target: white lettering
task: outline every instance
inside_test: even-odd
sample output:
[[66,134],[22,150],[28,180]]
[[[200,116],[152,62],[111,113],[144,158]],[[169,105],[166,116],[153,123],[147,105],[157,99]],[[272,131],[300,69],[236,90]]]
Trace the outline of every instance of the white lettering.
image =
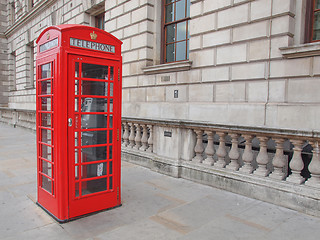
[[70,39],[70,46],[80,47],[83,48],[88,49],[99,50],[101,51],[115,53],[115,46],[111,45],[104,44],[100,43],[97,43],[89,41],[79,39],[71,38]]

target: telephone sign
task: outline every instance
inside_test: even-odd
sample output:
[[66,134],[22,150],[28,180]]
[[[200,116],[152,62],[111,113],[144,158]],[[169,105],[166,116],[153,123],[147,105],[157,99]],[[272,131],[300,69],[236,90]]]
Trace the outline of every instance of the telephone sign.
[[117,136],[121,128],[121,89],[122,84],[121,73],[122,67],[121,46],[122,42],[107,32],[93,27],[78,25],[61,25],[50,27],[44,30],[37,39],[38,49],[36,66],[37,70],[37,151],[38,199],[37,203],[59,222],[65,222],[87,214],[100,211],[121,205],[120,186],[120,171],[121,143]]

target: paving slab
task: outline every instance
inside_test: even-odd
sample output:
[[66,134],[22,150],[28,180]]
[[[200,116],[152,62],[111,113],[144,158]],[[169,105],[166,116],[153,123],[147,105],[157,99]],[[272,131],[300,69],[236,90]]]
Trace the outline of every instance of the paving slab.
[[263,240],[274,239],[318,239],[320,235],[320,219],[274,205],[196,183],[183,179],[179,179],[163,175],[122,160],[122,206],[118,208],[85,217],[68,223],[60,224],[54,220],[36,204],[36,154],[35,133],[28,130],[13,127],[0,123],[0,239],[10,240],[17,239],[49,240],[62,239],[71,240],[78,239],[104,240],[102,239],[115,240],[128,239],[132,240],[155,239],[191,239],[203,240],[210,239],[259,239]]

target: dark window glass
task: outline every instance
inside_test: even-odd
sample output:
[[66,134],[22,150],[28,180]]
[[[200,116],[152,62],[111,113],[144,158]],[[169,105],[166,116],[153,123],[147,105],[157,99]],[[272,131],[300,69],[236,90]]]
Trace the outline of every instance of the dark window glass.
[[107,147],[105,146],[101,147],[94,147],[82,148],[81,151],[82,158],[82,162],[90,162],[95,161],[106,160],[107,156]]
[[107,174],[107,169],[106,171],[107,165],[107,164],[105,161],[104,163],[100,163],[90,164],[82,165],[81,169],[82,175],[82,179],[97,177],[104,176]]
[[81,135],[82,146],[92,145],[105,144],[107,143],[107,131],[85,131],[87,132],[82,132]]
[[173,0],[171,1],[165,1],[164,11],[165,17],[164,16],[165,22],[163,27],[164,33],[164,44],[163,42],[164,50],[164,62],[171,62],[187,60],[189,56],[189,27],[190,5],[190,0]]
[[50,78],[51,76],[51,63],[46,63],[48,64],[41,65],[41,79]]
[[313,36],[312,40],[315,41],[320,40],[320,11],[316,12],[314,14],[313,34]]
[[82,91],[82,95],[91,95],[104,96],[108,96],[108,82],[94,81],[82,81],[82,86],[81,84]]
[[82,189],[81,191],[82,195],[86,195],[103,191],[107,190],[107,183],[106,178],[104,178],[100,179],[94,180],[82,182]]
[[84,63],[82,65],[82,77],[85,78],[101,79],[105,80],[108,79],[108,66],[94,64]]

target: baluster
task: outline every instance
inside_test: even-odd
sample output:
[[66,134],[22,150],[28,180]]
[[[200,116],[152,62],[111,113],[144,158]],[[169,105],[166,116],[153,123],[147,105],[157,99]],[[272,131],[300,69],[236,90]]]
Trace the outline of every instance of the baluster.
[[266,165],[268,164],[269,160],[267,152],[267,145],[268,137],[256,137],[259,139],[260,143],[260,150],[258,155],[256,159],[258,166],[258,167],[254,173],[255,174],[259,176],[263,176],[264,177],[268,176],[269,172]]
[[313,147],[313,151],[312,149],[313,154],[312,159],[308,167],[309,170],[311,174],[311,177],[305,184],[309,186],[320,187],[320,155],[319,142],[317,141],[311,143]]
[[205,131],[205,132],[207,135],[208,141],[207,146],[205,150],[207,157],[203,162],[204,164],[212,166],[214,163],[214,161],[213,156],[215,152],[213,139],[214,133],[215,132],[209,131]]
[[286,176],[283,170],[284,165],[285,167],[286,161],[283,150],[283,146],[285,139],[276,138],[278,139],[274,139],[276,143],[276,152],[272,161],[273,167],[274,165],[274,170],[270,175],[270,177],[276,179],[280,180],[284,180]]
[[139,150],[143,151],[147,151],[145,150],[149,147],[147,145],[148,139],[147,126],[144,124],[142,125],[143,133],[141,140],[142,145]]
[[153,151],[153,126],[151,125],[147,125],[148,129],[149,129],[149,133],[148,144],[149,146],[147,150],[145,151],[152,153]]
[[238,160],[240,156],[239,150],[238,147],[238,142],[239,134],[233,134],[235,133],[231,134],[230,134],[232,141],[231,139],[232,146],[229,153],[229,157],[231,161],[230,162],[226,167],[226,168],[231,170],[238,171],[239,169],[239,165]]
[[225,138],[227,134],[223,132],[217,132],[217,134],[219,137],[219,146],[216,153],[218,157],[218,159],[216,163],[215,162],[215,166],[222,168],[224,168],[226,164],[225,159],[225,158],[227,154],[225,144]]
[[135,143],[135,128],[133,123],[128,124],[130,125],[130,130],[129,143],[130,141],[129,147],[132,148],[134,147]]
[[139,149],[141,146],[141,131],[140,124],[135,124],[136,128],[136,136],[134,140],[135,140],[135,144],[134,149],[140,150]]
[[204,150],[203,143],[203,131],[201,130],[194,130],[197,136],[197,140],[196,145],[194,149],[194,150],[196,154],[196,156],[191,160],[193,161],[201,163],[203,160],[202,154]]
[[240,169],[239,171],[245,173],[250,174],[253,172],[253,168],[251,164],[253,160],[252,143],[253,136],[251,135],[243,135],[244,139],[246,140],[245,144],[245,148],[242,157],[242,161],[243,159],[244,164]]
[[129,144],[129,126],[127,122],[124,122],[124,127],[123,142],[123,146],[127,147]]
[[304,141],[300,140],[291,140],[291,141],[294,146],[293,151],[294,151],[293,156],[291,160],[289,165],[291,169],[292,173],[292,174],[288,176],[287,181],[290,182],[298,184],[302,184],[305,180],[300,174],[302,169],[304,168],[304,164],[301,156],[302,148]]

